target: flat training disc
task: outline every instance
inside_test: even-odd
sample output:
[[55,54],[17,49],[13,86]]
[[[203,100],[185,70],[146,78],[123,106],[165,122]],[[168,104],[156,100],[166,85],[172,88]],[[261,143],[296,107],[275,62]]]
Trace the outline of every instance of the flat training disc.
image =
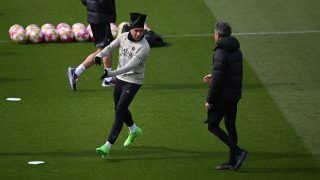
[[6,98],[7,101],[20,101],[22,99],[20,98]]
[[43,164],[45,163],[42,161],[29,161],[28,164],[32,165],[36,165]]

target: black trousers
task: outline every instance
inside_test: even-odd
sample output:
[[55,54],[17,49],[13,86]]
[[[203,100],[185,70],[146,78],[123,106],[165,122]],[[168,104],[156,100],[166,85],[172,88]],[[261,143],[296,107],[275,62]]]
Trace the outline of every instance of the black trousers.
[[110,23],[107,22],[103,24],[90,24],[92,31],[94,39],[94,40],[96,47],[104,48],[105,47],[110,44],[113,40],[113,37],[111,31]]
[[124,123],[129,127],[133,125],[134,123],[132,116],[128,108],[130,104],[135,96],[141,85],[127,82],[117,79],[116,79],[115,83],[114,92],[113,97],[114,95],[115,113],[115,118],[113,126],[109,135],[108,140],[111,144],[114,144],[119,134],[120,133]]
[[[236,156],[238,152],[239,153],[241,149],[237,146],[238,139],[236,127],[236,122],[237,108],[238,100],[236,101],[226,101],[220,100],[215,102],[214,102],[208,112],[208,118],[206,122],[208,122],[208,130],[212,133],[228,146],[230,155],[229,158],[229,162],[230,164],[234,164],[236,160]],[[227,133],[219,127],[220,123],[223,118],[224,118],[224,122]]]

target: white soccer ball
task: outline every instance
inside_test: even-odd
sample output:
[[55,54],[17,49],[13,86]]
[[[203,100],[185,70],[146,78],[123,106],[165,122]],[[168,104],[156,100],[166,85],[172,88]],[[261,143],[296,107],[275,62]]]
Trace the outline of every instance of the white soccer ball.
[[76,23],[72,25],[72,30],[73,32],[79,29],[86,29],[86,26],[84,24],[80,23]]
[[88,40],[89,38],[89,34],[86,29],[86,28],[82,29],[78,29],[73,32],[74,34],[75,39],[80,42],[83,42]]
[[81,23],[75,23],[72,27],[72,31],[76,40],[80,42],[83,42],[88,40],[89,38],[89,34],[85,25]]
[[145,23],[144,24],[144,29],[148,31],[151,31],[150,27]]
[[60,28],[58,31],[57,29],[60,39],[61,42],[70,42],[74,40],[74,35],[71,29],[69,28]]
[[53,24],[47,23],[41,26],[41,30],[44,29],[44,30],[47,29],[55,29],[55,26]]
[[42,31],[43,37],[46,42],[54,42],[58,41],[59,37],[59,36],[55,29],[50,28]]
[[118,28],[116,24],[112,23],[110,23],[111,32],[114,39],[117,37],[118,32]]
[[92,31],[90,24],[87,26],[87,31],[89,34],[90,40],[93,41],[94,41],[94,39]]
[[36,29],[40,31],[41,31],[40,27],[35,24],[31,24],[26,27],[26,32],[27,36],[30,34],[31,30]]
[[66,23],[59,23],[56,27],[56,31],[59,33],[61,29],[71,29],[71,27]]
[[40,28],[32,28],[34,29],[30,29],[28,34],[28,38],[30,42],[35,44],[36,43],[41,43],[43,40],[43,34],[41,32]]
[[18,24],[15,24],[11,26],[9,30],[9,32],[20,29],[24,29],[22,28],[24,27]]
[[50,23],[46,23],[42,25],[41,28],[42,29],[49,29],[54,28],[56,27],[52,24]]
[[48,30],[53,31],[51,30],[55,30],[55,26],[49,23],[47,23],[41,26],[41,32],[43,35],[47,33]]
[[24,29],[21,25],[17,24],[13,25],[9,28],[9,35],[12,40],[13,33],[14,35],[18,30],[23,29]]
[[123,26],[126,25],[130,25],[129,22],[123,22],[119,24],[118,27],[118,32],[117,37],[118,37],[122,34]]
[[16,32],[15,30],[11,37],[12,41],[19,44],[22,44],[27,42],[28,38],[24,29],[18,29]]

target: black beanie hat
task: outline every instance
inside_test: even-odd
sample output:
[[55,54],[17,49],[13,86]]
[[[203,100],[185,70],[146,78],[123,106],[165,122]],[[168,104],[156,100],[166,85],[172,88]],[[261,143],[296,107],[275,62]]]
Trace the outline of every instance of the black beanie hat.
[[146,19],[146,15],[145,14],[135,13],[130,13],[131,22],[130,27],[130,29],[137,28],[144,28],[144,24]]

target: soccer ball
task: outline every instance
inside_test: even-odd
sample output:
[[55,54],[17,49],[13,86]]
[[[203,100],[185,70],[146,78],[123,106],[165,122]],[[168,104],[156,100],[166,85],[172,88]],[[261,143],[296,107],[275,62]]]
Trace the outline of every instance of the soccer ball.
[[59,35],[61,42],[69,42],[73,41],[74,37],[74,35],[69,25],[65,23],[61,23],[57,25],[56,30]]
[[47,23],[42,26],[41,27],[41,32],[45,41],[48,42],[55,42],[57,41],[59,37],[57,32],[55,26],[49,23]]
[[26,34],[28,38],[31,43],[39,43],[43,41],[43,35],[42,35],[40,27],[35,24],[31,24],[26,27]]
[[111,31],[113,38],[116,38],[118,33],[118,27],[115,25],[117,24],[111,23],[110,24]]
[[36,44],[34,43],[39,43],[43,41],[43,36],[39,27],[38,28],[34,28],[28,31],[30,32],[26,34],[28,34],[28,38],[30,42]]
[[55,28],[55,26],[53,24],[47,23],[43,25],[42,24],[41,29],[48,29]]
[[144,29],[148,31],[151,31],[150,27],[145,23],[144,24]]
[[47,23],[41,26],[41,28],[42,31],[49,29],[55,29],[55,26],[53,24]]
[[16,30],[18,31],[14,31],[11,37],[12,41],[16,43],[21,44],[26,43],[28,39],[26,33],[24,29],[23,28],[21,29]]
[[72,31],[74,34],[74,36],[76,40],[81,42],[86,41],[89,39],[89,34],[87,30],[85,25],[81,23],[75,23],[72,27]]
[[78,29],[74,31],[73,32],[76,40],[80,42],[83,42],[88,40],[89,38],[89,34],[86,29],[86,28],[82,29]]
[[13,25],[10,27],[9,32],[11,32],[15,30],[22,29],[24,28],[20,25],[18,24],[14,24],[16,25]]
[[55,42],[59,39],[59,35],[58,34],[54,28],[48,28],[50,29],[46,29],[42,31],[43,37],[46,42]]
[[63,29],[71,29],[69,25],[65,23],[61,23],[56,26],[56,30],[59,34],[60,32],[60,30]]
[[86,26],[84,24],[80,23],[76,23],[72,25],[72,30],[73,32],[79,29],[86,29]]
[[47,23],[41,26],[41,30],[51,29],[55,29],[55,26],[53,24]]
[[74,40],[74,35],[70,28],[60,28],[58,31],[57,29],[61,42],[70,42]]
[[57,33],[55,29],[55,26],[53,24],[47,23],[41,26],[41,32],[45,41],[48,42],[56,42],[58,39]]
[[120,23],[118,27],[118,31],[117,38],[124,32],[121,31],[124,31],[124,26],[126,25],[127,26],[131,25],[127,22],[123,22],[121,23]]
[[9,35],[12,40],[12,37],[18,30],[23,29],[24,29],[21,25],[17,24],[16,24],[12,26],[11,26],[9,30]]
[[39,28],[40,27],[35,24],[31,24],[26,27],[26,31],[27,37],[29,35],[32,29],[37,29],[41,31],[41,29]]
[[89,34],[90,40],[93,41],[94,41],[93,33],[92,32],[90,24],[87,26],[87,31]]

